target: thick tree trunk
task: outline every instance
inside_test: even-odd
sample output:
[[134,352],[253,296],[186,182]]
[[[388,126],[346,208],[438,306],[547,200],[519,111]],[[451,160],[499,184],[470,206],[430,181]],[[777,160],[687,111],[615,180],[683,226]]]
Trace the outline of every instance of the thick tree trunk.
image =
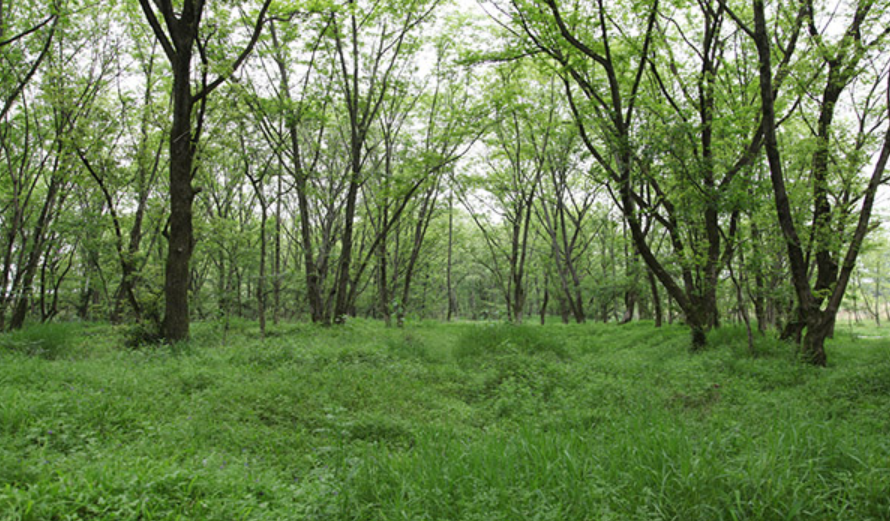
[[517,283],[514,282],[514,289],[511,301],[511,320],[517,324],[521,324],[524,318],[525,296],[525,290],[521,280]]
[[[170,217],[168,223],[168,246],[164,289],[165,295],[164,338],[171,343],[189,339],[189,317],[190,261],[194,246],[192,207],[196,192],[192,185],[193,163],[198,137],[193,129],[192,108],[197,99],[205,104],[207,96],[224,81],[248,56],[259,37],[265,15],[271,0],[264,1],[248,44],[228,69],[227,73],[207,84],[207,71],[203,72],[203,89],[193,97],[191,90],[193,51],[198,38],[205,2],[185,1],[177,11],[170,0],[140,0],[139,3],[154,34],[171,64],[173,82],[171,91],[173,111],[169,140],[169,175]],[[166,31],[155,13],[156,8],[160,11]]]
[[702,324],[697,324],[689,323],[691,334],[691,349],[693,352],[700,351],[705,348],[707,344],[706,329]]
[[824,346],[825,340],[830,337],[834,327],[835,317],[815,309],[814,312],[808,315],[805,336],[804,334],[801,354],[805,361],[818,366],[825,366],[827,361]]
[[571,311],[570,306],[570,302],[564,297],[566,296],[562,296],[557,299],[559,303],[560,318],[563,324],[570,324],[570,315]]
[[701,303],[694,303],[692,308],[684,313],[687,325],[691,331],[691,350],[694,352],[700,351],[706,347],[707,343],[707,333],[710,328],[708,312]]
[[[584,309],[584,305],[581,282],[580,278],[573,264],[569,263],[569,268],[573,284],[574,298],[572,307],[576,323],[581,324],[586,322],[586,314]],[[566,296],[571,299],[572,295],[570,294]]]
[[170,136],[170,168],[169,172],[170,212],[165,280],[165,313],[163,327],[165,340],[171,342],[188,340],[190,322],[188,293],[190,276],[189,266],[194,244],[192,213],[192,204],[195,193],[192,184],[194,146],[192,140],[192,99],[190,82],[191,68],[191,44],[186,48],[179,48],[173,64],[173,120]]
[[[316,263],[312,239],[312,230],[310,218],[311,210],[307,194],[307,184],[303,172],[298,172],[296,181],[300,223],[300,234],[303,252],[307,299],[313,323],[326,323],[329,319],[324,302],[321,278],[319,274],[320,270]],[[292,133],[292,141],[296,141],[296,135]]]
[[635,313],[636,301],[636,294],[633,290],[629,290],[624,292],[624,312],[620,324],[626,324],[632,321],[634,317]]

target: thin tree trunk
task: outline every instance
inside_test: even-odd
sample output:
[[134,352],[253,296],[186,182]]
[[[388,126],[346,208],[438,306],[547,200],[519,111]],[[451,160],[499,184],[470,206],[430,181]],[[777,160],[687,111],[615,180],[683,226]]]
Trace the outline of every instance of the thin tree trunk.
[[542,303],[540,309],[540,321],[541,325],[545,325],[546,321],[547,309],[549,301],[549,289],[548,278],[545,273],[544,292]]
[[264,339],[266,335],[266,291],[265,287],[266,273],[266,264],[267,242],[266,234],[267,216],[267,209],[264,203],[261,209],[260,247],[259,275],[256,286],[256,291],[260,334],[260,338]]
[[619,324],[626,324],[632,321],[634,316],[637,297],[636,294],[637,271],[636,266],[636,248],[633,249],[633,254],[629,253],[626,225],[623,222],[624,253],[625,267],[625,283],[626,285],[624,293],[624,314]]
[[[32,248],[23,270],[18,298],[16,299],[9,325],[10,330],[20,329],[23,325],[28,311],[32,289],[32,285],[43,253],[45,233],[50,223],[54,209],[61,182],[56,171],[57,164],[52,174],[45,201],[33,232]],[[61,141],[59,141],[59,154],[61,151]]]
[[451,321],[456,307],[456,300],[453,285],[452,275],[453,265],[453,215],[454,211],[453,202],[453,192],[449,192],[448,223],[447,267],[446,270],[446,284],[448,296],[448,306],[447,310],[446,321]]
[[[321,275],[323,271],[316,260],[312,238],[312,223],[310,217],[313,213],[308,194],[308,176],[303,160],[298,131],[298,118],[291,114],[284,118],[289,136],[294,179],[297,197],[301,246],[303,258],[306,288],[306,301],[308,302],[312,323],[325,323],[330,319],[324,301]],[[293,105],[288,69],[277,37],[274,22],[270,26],[270,33],[275,51],[275,60],[280,76],[280,91],[287,108]]]
[[651,271],[652,270],[647,270],[647,276],[649,283],[653,302],[655,326],[658,328],[662,326],[663,314],[661,300],[658,289],[657,281]]
[[281,176],[280,173],[277,178],[274,242],[273,277],[273,324],[278,325],[281,313],[280,301],[282,277],[281,264],[281,236],[282,232],[281,228],[282,218],[282,196],[283,198]]

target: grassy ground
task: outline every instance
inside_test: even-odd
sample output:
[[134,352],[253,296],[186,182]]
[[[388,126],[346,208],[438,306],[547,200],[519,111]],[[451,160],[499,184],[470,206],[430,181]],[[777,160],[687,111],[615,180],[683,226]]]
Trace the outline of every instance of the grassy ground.
[[690,356],[687,331],[678,327],[653,328],[651,324],[524,327],[469,324],[417,324],[400,331],[358,319],[336,330],[289,324],[278,327],[264,343],[258,342],[254,324],[241,323],[224,335],[215,324],[199,324],[188,346],[121,349],[123,331],[104,326],[50,326],[0,338],[0,519],[353,520],[681,520],[890,519],[890,345],[879,329],[840,331],[829,347],[829,368],[818,369],[796,363],[787,345],[759,338],[757,358],[748,354],[743,330],[728,328],[712,332],[709,351]]

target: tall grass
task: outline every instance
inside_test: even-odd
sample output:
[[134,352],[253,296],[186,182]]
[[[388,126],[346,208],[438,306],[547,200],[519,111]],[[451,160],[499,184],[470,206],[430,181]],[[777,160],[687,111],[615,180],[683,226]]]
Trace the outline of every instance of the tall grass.
[[78,331],[79,324],[51,323],[42,324],[38,323],[29,325],[19,330],[0,335],[0,351],[11,351],[52,360],[70,355],[74,339]]
[[684,329],[648,325],[524,326],[423,323],[401,330],[358,319],[337,330],[283,323],[260,343],[254,323],[223,331],[213,324],[199,324],[189,345],[135,350],[107,347],[122,344],[125,332],[111,328],[82,328],[69,334],[63,356],[47,357],[17,348],[0,349],[0,519],[253,519],[650,520],[890,519],[890,351],[879,339],[841,338],[829,346],[832,366],[823,370],[796,363],[792,347],[760,338],[756,358],[749,355],[743,330],[724,329],[713,334],[709,351],[690,356]]

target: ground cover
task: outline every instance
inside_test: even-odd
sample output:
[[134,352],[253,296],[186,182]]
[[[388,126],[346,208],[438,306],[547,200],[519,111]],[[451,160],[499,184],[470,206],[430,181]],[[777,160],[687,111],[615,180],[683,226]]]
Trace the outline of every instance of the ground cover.
[[337,329],[282,323],[261,343],[254,323],[236,322],[227,330],[214,323],[197,324],[192,342],[172,347],[125,348],[126,329],[100,325],[46,325],[0,337],[0,520],[127,519],[585,520],[890,519],[890,342],[882,330],[841,327],[830,346],[828,369],[797,363],[790,347],[769,338],[758,338],[756,357],[748,353],[744,330],[730,327],[712,332],[706,352],[689,354],[687,331],[681,327],[654,328],[651,324],[562,326],[416,323],[400,330],[356,319]]

